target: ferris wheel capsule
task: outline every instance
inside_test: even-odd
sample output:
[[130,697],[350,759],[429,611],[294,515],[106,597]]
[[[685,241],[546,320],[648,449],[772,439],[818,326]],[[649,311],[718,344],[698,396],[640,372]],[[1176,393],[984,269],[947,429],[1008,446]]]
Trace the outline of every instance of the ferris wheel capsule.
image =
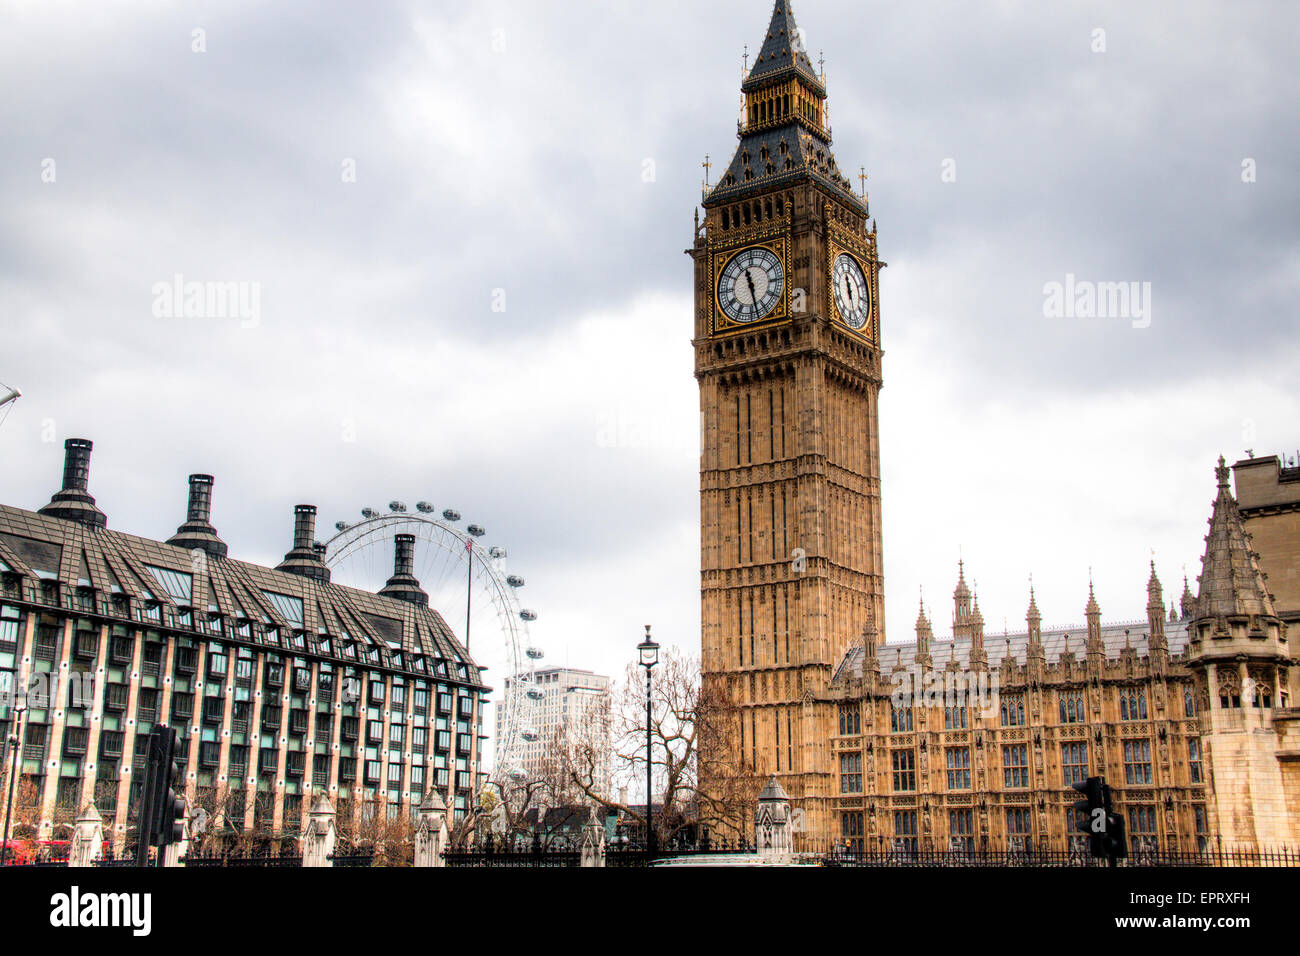
[[397,513],[405,513],[407,510],[407,506],[403,502],[396,500],[389,502],[388,506],[390,511]]
[[476,537],[481,537],[486,533],[484,528],[476,524],[470,524],[467,529],[468,533]]
[[535,688],[531,688],[525,693],[529,700],[538,701],[544,699],[544,692]]
[[457,522],[462,518],[458,511],[449,508],[444,510],[442,513],[443,518],[450,522]]
[[378,512],[374,509],[369,507],[364,507],[361,511],[362,516],[368,519],[372,519],[378,516]]
[[337,531],[342,532],[347,530],[352,526],[347,522],[341,520],[335,523],[335,527]]
[[509,775],[514,781],[519,782],[525,781],[527,778],[527,773],[522,767],[516,767],[510,771]]
[[517,575],[508,575],[506,580],[508,585],[514,588],[518,588],[524,586],[525,582],[524,578]]
[[540,738],[538,733],[533,727],[526,727],[521,732],[521,737],[528,742],[537,742]]
[[489,556],[494,559],[503,559],[507,557],[507,549],[497,546],[493,546],[488,549]]
[[417,511],[423,514],[431,514],[434,510],[434,506],[426,501],[421,501],[416,504]]
[[527,622],[532,622],[537,620],[537,614],[535,611],[528,609],[523,609],[518,613],[521,619]]
[[526,651],[526,655],[529,659],[538,660],[544,658],[544,652],[541,648],[534,646],[530,646]]

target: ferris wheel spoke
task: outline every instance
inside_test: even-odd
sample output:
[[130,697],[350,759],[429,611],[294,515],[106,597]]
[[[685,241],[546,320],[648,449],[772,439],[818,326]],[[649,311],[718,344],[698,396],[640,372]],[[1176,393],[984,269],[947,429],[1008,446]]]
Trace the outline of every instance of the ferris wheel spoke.
[[[405,533],[416,536],[416,564],[413,572],[428,595],[431,608],[440,614],[464,647],[466,599],[468,592],[473,659],[488,670],[493,700],[485,699],[484,727],[492,726],[491,772],[494,777],[518,768],[526,733],[535,725],[536,702],[527,692],[537,690],[533,678],[539,654],[528,634],[528,622],[536,615],[520,607],[516,594],[524,579],[505,573],[503,564],[496,559],[505,555],[504,549],[484,547],[479,541],[483,529],[469,524],[468,534],[453,526],[461,517],[452,511],[442,521],[428,504],[421,502],[416,513],[408,513],[392,504],[387,514],[366,508],[358,523],[339,522],[336,534],[326,542],[326,558],[334,582],[374,592],[381,589],[393,572],[396,534]],[[498,703],[504,704],[504,722],[497,726]]]

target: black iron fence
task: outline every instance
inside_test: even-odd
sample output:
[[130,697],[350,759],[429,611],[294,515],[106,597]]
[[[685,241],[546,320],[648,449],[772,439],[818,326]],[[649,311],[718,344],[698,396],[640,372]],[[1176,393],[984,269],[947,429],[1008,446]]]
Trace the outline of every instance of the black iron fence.
[[[925,851],[878,849],[851,850],[839,849],[825,853],[802,855],[803,859],[826,866],[873,867],[1104,867],[1111,865],[1107,859],[1093,857],[1086,851],[997,849]],[[1237,850],[1167,851],[1155,849],[1132,852],[1115,865],[1124,867],[1286,867],[1300,865],[1300,848],[1279,847],[1255,851]]]
[[328,857],[333,868],[371,868],[374,864],[374,854],[372,849],[345,854],[335,854]]
[[449,867],[489,868],[494,867],[577,867],[580,862],[580,851],[569,848],[561,849],[537,846],[527,846],[520,848],[495,848],[490,845],[482,848],[469,848],[449,849],[443,852],[444,864]]
[[268,849],[243,851],[225,851],[217,850],[204,853],[191,852],[181,860],[186,867],[272,867],[289,868],[302,867],[302,857],[298,851],[292,850],[275,853]]
[[[106,867],[133,867],[137,865],[136,856],[136,846],[127,845],[122,852],[116,853],[111,847],[105,850],[104,854],[93,863],[97,866]],[[158,849],[150,847],[149,852],[149,866],[155,866]]]
[[[489,846],[478,848],[453,848],[443,852],[445,866],[482,868],[497,867],[579,867],[582,852],[571,844],[559,846],[533,845],[505,849]],[[720,842],[691,844],[676,843],[657,849],[652,856],[643,844],[611,842],[606,846],[605,863],[606,867],[645,867],[656,861],[664,861],[682,857],[707,857],[711,855],[755,853],[753,844]]]

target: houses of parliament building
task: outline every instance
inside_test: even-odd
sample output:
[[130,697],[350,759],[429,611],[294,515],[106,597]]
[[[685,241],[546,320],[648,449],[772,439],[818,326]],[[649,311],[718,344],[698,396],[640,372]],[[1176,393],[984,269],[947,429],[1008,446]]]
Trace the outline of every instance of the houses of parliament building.
[[[736,708],[735,733],[701,757],[702,790],[719,774],[774,775],[796,806],[803,845],[936,849],[964,846],[1072,848],[1074,783],[1101,774],[1110,785],[1133,847],[1251,849],[1300,844],[1300,708],[1292,707],[1297,660],[1289,639],[1300,638],[1300,470],[1271,457],[1251,457],[1230,467],[1220,457],[1201,574],[1170,604],[1152,565],[1145,622],[1107,625],[1091,585],[1079,590],[1087,624],[1077,631],[1045,630],[1031,590],[1021,633],[986,635],[978,601],[958,567],[951,639],[937,640],[924,607],[908,644],[884,644],[878,396],[883,383],[878,239],[865,192],[857,193],[832,155],[824,78],[809,60],[787,0],[776,0],[769,28],[742,84],[744,111],[735,156],[706,194],[692,249],[695,284],[694,356],[701,403],[701,645],[704,684],[725,688]],[[898,689],[957,676],[992,693],[978,698],[898,693]]]

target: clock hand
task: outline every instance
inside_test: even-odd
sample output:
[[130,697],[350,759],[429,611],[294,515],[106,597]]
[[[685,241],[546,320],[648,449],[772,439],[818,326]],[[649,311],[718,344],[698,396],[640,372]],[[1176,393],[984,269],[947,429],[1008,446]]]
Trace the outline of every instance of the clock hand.
[[844,278],[846,290],[850,304],[853,304],[853,290],[848,276],[846,275]]
[[753,280],[751,272],[747,269],[745,272],[746,279],[748,284],[751,295],[751,302],[756,303],[757,299],[757,295],[754,281]]

